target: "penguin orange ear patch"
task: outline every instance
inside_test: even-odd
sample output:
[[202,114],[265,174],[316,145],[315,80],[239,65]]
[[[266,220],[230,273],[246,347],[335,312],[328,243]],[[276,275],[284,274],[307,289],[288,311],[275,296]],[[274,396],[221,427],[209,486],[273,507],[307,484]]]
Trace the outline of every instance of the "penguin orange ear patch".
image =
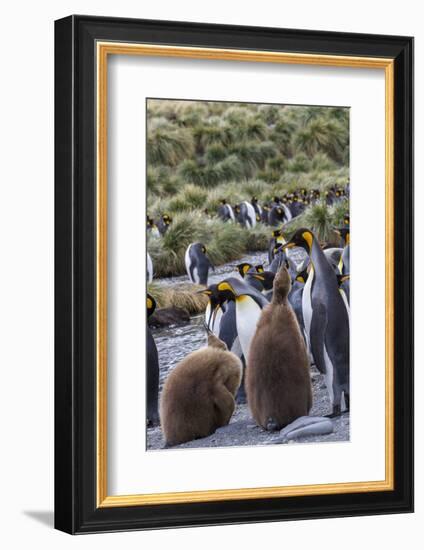
[[147,309],[149,309],[149,310],[153,308],[153,303],[150,297],[148,297],[147,300]]
[[217,287],[219,291],[226,291],[226,290],[231,292],[234,294],[235,294],[233,289],[231,285],[229,283],[225,282],[220,282]]
[[302,236],[306,242],[307,242],[310,249],[312,249],[313,238],[312,234],[308,231],[306,231],[302,233]]

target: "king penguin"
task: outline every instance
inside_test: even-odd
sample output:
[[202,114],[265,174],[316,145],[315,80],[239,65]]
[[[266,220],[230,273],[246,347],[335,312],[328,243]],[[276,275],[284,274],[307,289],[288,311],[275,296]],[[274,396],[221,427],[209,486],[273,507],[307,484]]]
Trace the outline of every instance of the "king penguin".
[[[149,327],[146,324],[147,330],[147,374],[146,378],[147,398],[147,426],[154,426],[159,424],[158,400],[159,390],[159,366],[158,353],[156,345]],[[152,315],[156,307],[156,303],[154,299],[151,295],[147,294],[147,314],[149,318]]]
[[344,400],[345,409],[349,410],[349,313],[347,305],[340,293],[336,274],[327,260],[312,232],[308,229],[303,228],[298,230],[284,248],[302,247],[310,257],[311,267],[303,292],[302,307],[306,336],[316,365],[319,371],[325,375],[326,384],[332,406],[332,416],[336,416],[341,413]]
[[207,285],[209,269],[211,267],[214,271],[214,267],[209,259],[206,255],[206,247],[201,243],[197,242],[189,245],[185,254],[185,260],[186,270],[190,280],[192,283],[197,284]]
[[217,287],[219,292],[224,300],[235,302],[235,308],[237,335],[240,341],[241,349],[245,358],[247,359],[251,340],[256,329],[256,324],[263,308],[269,303],[261,293],[243,281],[230,277],[219,283]]
[[153,265],[151,257],[149,253],[147,252],[146,260],[147,276],[147,282],[150,283],[152,282],[153,278]]

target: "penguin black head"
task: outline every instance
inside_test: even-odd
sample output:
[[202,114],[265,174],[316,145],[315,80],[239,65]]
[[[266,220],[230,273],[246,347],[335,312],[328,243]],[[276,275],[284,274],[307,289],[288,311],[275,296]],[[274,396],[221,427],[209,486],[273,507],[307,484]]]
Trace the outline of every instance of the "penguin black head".
[[170,225],[172,223],[172,219],[169,215],[165,214],[163,216],[162,214],[162,219],[165,224],[166,225]]
[[239,213],[240,211],[240,206],[238,205],[234,205],[234,206],[233,208],[236,213]]
[[282,249],[298,247],[304,248],[308,254],[312,249],[314,239],[315,238],[313,234],[309,229],[305,228],[301,228],[295,232],[290,241],[283,245],[282,244]]
[[264,271],[261,273],[255,273],[249,274],[249,276],[261,282],[264,289],[265,290],[270,290],[273,288],[273,284],[275,276],[275,273],[268,271]]
[[350,221],[350,215],[348,214],[347,213],[344,217],[344,225],[349,227]]
[[232,286],[228,281],[224,280],[217,285],[217,290],[220,300],[224,301],[231,300],[235,300],[236,296],[236,292]]
[[241,277],[244,278],[247,272],[253,268],[254,267],[252,264],[245,262],[238,264],[236,267]]
[[256,196],[253,196],[251,200],[252,205],[253,204],[257,204],[258,202],[258,200]]
[[221,205],[225,205],[226,203],[226,199],[220,199],[219,202]]
[[147,312],[149,318],[154,312],[156,308],[156,302],[154,298],[149,294],[148,293],[146,298]]
[[258,273],[262,273],[264,272],[264,268],[262,264],[259,264],[255,266],[255,268],[257,272]]
[[342,245],[346,246],[350,244],[350,233],[349,226],[345,226],[345,227],[335,229],[335,232],[339,235],[342,240]]
[[272,235],[274,238],[278,237],[283,236],[282,234],[282,230],[280,229],[276,230],[275,229],[272,233]]
[[259,222],[261,221],[261,218],[259,214],[256,214],[256,221]]
[[281,200],[280,197],[276,196],[274,196],[273,201],[274,202],[278,204],[282,201]]

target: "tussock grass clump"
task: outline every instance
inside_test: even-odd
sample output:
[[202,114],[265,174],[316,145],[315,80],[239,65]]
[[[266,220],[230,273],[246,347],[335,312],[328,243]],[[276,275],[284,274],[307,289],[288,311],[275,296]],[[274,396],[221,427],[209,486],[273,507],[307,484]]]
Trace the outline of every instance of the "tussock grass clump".
[[206,202],[208,195],[207,190],[191,184],[184,186],[182,190],[172,198],[170,200],[168,204],[168,209],[172,212],[181,212],[187,210],[201,209]]
[[168,286],[152,283],[147,286],[147,292],[155,299],[158,308],[176,307],[185,310],[191,315],[203,313],[205,310],[209,299],[203,294],[197,293],[198,290],[202,290],[202,286],[185,283]]
[[267,249],[269,241],[271,234],[272,228],[265,226],[261,224],[257,224],[254,228],[246,230],[246,250],[251,252],[262,251]]
[[349,201],[346,199],[338,202],[333,205],[331,209],[332,222],[334,227],[339,228],[344,226],[344,219],[345,215],[349,214]]
[[162,238],[149,238],[147,243],[149,252],[152,258],[155,273],[157,277],[177,275],[185,273],[185,265],[184,258],[185,252],[189,244],[195,240],[193,236],[200,236],[204,234],[201,229],[202,221],[199,216],[189,216],[181,214],[173,216],[173,221],[166,233]]
[[[259,223],[252,231],[232,222],[224,223],[216,217],[222,199],[232,206],[255,196],[261,203],[271,201],[273,197],[295,192],[302,188],[324,192],[334,186],[345,186],[349,179],[349,110],[345,108],[311,107],[280,105],[170,100],[149,100],[147,107],[147,213],[157,219],[161,214],[168,213],[173,221],[165,235],[158,239],[149,238],[148,247],[157,277],[185,274],[184,254],[189,243],[198,241],[204,243],[213,262],[217,265],[238,259],[248,251],[266,250],[270,229]],[[310,227],[321,242],[331,242],[334,237],[332,226],[339,226],[349,208],[347,200],[330,207],[320,203],[308,207],[303,214],[286,225],[288,234],[302,226]]]
[[207,253],[214,265],[219,265],[242,257],[246,250],[247,237],[247,233],[240,225],[232,223],[224,223],[217,221],[210,227],[211,231],[210,233],[211,237],[206,244]]

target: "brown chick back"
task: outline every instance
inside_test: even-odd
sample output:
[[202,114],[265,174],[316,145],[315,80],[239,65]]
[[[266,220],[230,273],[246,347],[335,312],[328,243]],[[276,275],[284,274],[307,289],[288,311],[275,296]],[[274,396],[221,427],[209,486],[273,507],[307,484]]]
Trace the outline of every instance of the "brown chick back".
[[167,445],[175,445],[212,434],[218,428],[228,423],[234,411],[235,405],[234,397],[241,382],[242,368],[241,362],[234,354],[218,347],[208,347],[192,352],[177,365],[169,375],[166,381],[162,392],[160,409],[161,425]]

